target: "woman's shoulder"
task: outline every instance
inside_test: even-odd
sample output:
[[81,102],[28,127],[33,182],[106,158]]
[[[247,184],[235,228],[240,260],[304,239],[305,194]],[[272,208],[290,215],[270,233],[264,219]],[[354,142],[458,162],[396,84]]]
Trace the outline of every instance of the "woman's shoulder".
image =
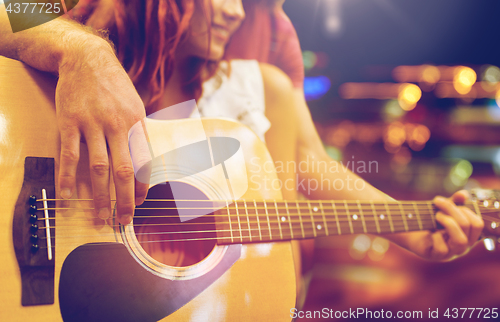
[[275,95],[291,95],[294,88],[292,82],[288,76],[280,69],[276,66],[264,63],[259,63],[259,67],[261,72],[265,93],[272,93]]

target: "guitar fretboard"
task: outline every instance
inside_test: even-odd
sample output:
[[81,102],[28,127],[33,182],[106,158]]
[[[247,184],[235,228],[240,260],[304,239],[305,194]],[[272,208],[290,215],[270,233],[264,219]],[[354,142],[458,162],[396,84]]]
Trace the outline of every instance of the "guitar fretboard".
[[[351,200],[339,201],[276,201],[272,200],[260,201],[239,200],[216,212],[217,243],[224,244],[266,242],[313,238],[324,236],[366,233],[377,234],[414,231],[421,230],[434,230],[439,227],[435,219],[436,208],[431,201],[403,201],[399,202],[383,201],[355,201]],[[479,215],[481,205],[476,202],[468,202],[466,206]]]

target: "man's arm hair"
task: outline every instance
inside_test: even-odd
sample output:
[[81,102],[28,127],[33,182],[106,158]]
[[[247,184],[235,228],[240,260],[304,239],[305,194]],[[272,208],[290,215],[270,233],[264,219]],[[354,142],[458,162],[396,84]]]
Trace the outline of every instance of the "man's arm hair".
[[21,61],[39,70],[45,71],[58,74],[61,66],[75,59],[76,55],[85,51],[97,53],[103,51],[114,55],[114,51],[112,46],[107,40],[105,35],[93,30],[74,21],[60,17],[32,28],[13,33],[10,25],[5,6],[0,0],[0,55]]

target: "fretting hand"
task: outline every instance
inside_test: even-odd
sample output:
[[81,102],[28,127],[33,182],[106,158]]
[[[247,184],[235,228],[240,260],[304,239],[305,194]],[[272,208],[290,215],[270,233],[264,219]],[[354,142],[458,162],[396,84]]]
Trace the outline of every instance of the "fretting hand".
[[404,247],[423,258],[431,260],[450,260],[454,258],[465,254],[478,240],[481,234],[484,224],[483,220],[470,209],[461,205],[467,200],[469,196],[467,191],[463,190],[455,193],[449,198],[440,197],[440,196],[434,198],[434,204],[439,210],[436,215],[436,220],[445,228],[435,231],[425,231],[397,234],[391,236],[386,237]]

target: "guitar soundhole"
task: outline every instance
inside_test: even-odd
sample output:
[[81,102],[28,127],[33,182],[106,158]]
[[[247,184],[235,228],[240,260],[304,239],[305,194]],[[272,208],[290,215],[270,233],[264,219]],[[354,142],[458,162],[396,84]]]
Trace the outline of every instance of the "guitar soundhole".
[[[140,206],[136,208],[134,219],[134,228],[137,239],[143,248],[152,258],[166,265],[180,267],[190,266],[199,262],[208,256],[215,246],[216,236],[214,219],[211,210],[213,205],[202,192],[190,185],[177,182],[155,185],[149,191],[145,202]],[[185,219],[194,218],[187,221],[181,221],[181,217]]]

